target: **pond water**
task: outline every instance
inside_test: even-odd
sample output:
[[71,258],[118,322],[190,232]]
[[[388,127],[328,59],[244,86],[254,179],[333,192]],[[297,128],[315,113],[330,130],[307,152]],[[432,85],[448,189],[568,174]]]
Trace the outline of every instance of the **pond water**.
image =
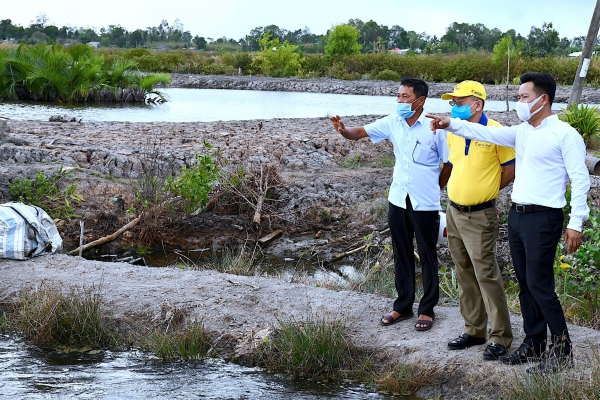
[[150,399],[158,398],[175,399],[199,398],[206,399],[264,399],[268,400],[283,399],[382,399],[393,398],[358,385],[350,385],[309,383],[303,380],[292,380],[282,376],[267,374],[256,368],[248,368],[212,359],[202,361],[181,363],[160,363],[146,354],[133,352],[105,352],[93,355],[67,354],[35,348],[6,337],[0,336],[0,389],[2,398],[13,399]]
[[[388,96],[375,96],[288,92],[273,92],[245,90],[196,89],[171,88],[163,90],[170,101],[166,103],[154,105],[103,104],[89,107],[81,105],[65,105],[25,102],[0,102],[0,117],[21,120],[48,120],[51,115],[65,114],[86,121],[175,122],[216,121],[285,118],[318,118],[334,115],[383,115],[395,112],[395,98]],[[447,101],[436,98],[428,98],[424,107],[426,112],[447,112],[451,109]],[[506,111],[506,101],[486,101],[486,111]],[[556,110],[567,105],[557,103],[552,106]],[[510,102],[510,108],[514,110],[514,102]]]

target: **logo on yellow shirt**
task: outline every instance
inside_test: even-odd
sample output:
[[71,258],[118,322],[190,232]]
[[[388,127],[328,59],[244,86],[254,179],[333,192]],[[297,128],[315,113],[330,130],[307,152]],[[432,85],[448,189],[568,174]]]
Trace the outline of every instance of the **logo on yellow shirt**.
[[489,149],[493,146],[493,144],[486,142],[475,141],[474,144],[475,147]]

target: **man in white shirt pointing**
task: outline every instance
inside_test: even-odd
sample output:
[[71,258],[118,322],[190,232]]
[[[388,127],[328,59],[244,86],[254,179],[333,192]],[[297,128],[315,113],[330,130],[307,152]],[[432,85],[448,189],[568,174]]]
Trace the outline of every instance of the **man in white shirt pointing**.
[[506,364],[519,364],[540,357],[546,349],[548,328],[551,334],[548,350],[538,365],[528,369],[528,373],[541,373],[554,372],[572,365],[571,343],[563,311],[555,291],[553,266],[556,249],[562,233],[563,223],[563,208],[566,204],[565,193],[567,182],[571,181],[571,211],[564,239],[569,254],[575,252],[581,244],[582,223],[590,216],[586,197],[590,186],[589,174],[585,165],[586,149],[582,138],[576,130],[560,120],[551,110],[557,86],[552,76],[546,73],[527,73],[522,75],[516,111],[523,124],[509,127],[487,127],[465,121],[432,115],[425,115],[432,119],[431,129],[449,129],[456,135],[516,148],[516,169],[512,197],[513,203],[509,215],[509,241],[514,268],[520,287],[519,299],[522,312],[525,340],[514,354],[499,358]]

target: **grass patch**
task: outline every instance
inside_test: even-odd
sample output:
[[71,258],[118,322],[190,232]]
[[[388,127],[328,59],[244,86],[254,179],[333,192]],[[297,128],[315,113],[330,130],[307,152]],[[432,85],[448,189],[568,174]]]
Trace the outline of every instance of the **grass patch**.
[[459,303],[459,289],[455,271],[455,269],[451,267],[441,267],[439,271],[439,279],[440,299],[440,303],[442,303],[446,306],[457,306]]
[[264,338],[262,344],[256,349],[259,364],[271,371],[287,373],[299,377],[312,379],[321,378],[340,378],[344,376],[344,372],[361,363],[361,356],[350,339],[351,329],[345,320],[315,316],[311,316],[304,321],[290,320],[278,320],[279,325],[269,336]]
[[382,393],[389,394],[407,396],[413,394],[420,388],[424,386],[434,385],[440,382],[440,370],[438,366],[412,365],[397,363],[389,367],[387,371],[379,377],[375,377],[375,382],[378,388]]
[[526,400],[549,399],[575,400],[586,399],[596,399],[600,398],[600,360],[597,351],[593,350],[593,356],[589,368],[578,367],[555,374],[536,376],[538,375],[521,374],[513,371],[511,376],[509,377],[510,385],[503,385],[499,394],[501,399],[513,399]]
[[395,165],[395,157],[391,156],[385,156],[381,158],[379,164],[382,167],[388,167],[393,168]]
[[360,167],[360,154],[356,153],[347,156],[340,160],[338,160],[338,165],[339,165],[343,168],[356,169]]
[[90,348],[97,349],[106,347],[117,343],[116,333],[104,323],[101,307],[101,298],[99,288],[83,289],[70,288],[66,293],[59,285],[49,284],[43,284],[36,288],[23,290],[18,299],[12,302],[7,313],[7,324],[10,330],[20,334],[30,343],[41,347],[64,348]]
[[151,331],[146,338],[142,340],[142,347],[157,355],[163,362],[169,362],[205,359],[211,346],[212,338],[204,328],[202,322],[189,322],[182,327],[176,329],[156,330]]
[[375,386],[384,393],[407,395],[412,394],[421,387],[439,383],[440,369],[436,366],[407,365],[396,362],[379,367],[375,367],[374,357],[363,350],[358,349],[352,341],[351,335],[352,327],[343,319],[313,315],[304,320],[278,320],[278,325],[270,335],[265,337],[260,345],[255,350],[259,365],[271,371],[289,374],[298,378],[313,379],[347,379]]
[[395,286],[393,252],[389,246],[377,246],[370,246],[361,261],[355,267],[358,273],[355,275],[361,277],[357,280],[350,281],[349,290],[367,293],[394,298],[397,296]]
[[245,244],[238,247],[228,245],[221,251],[217,252],[213,252],[210,260],[195,263],[188,258],[184,258],[180,253],[180,262],[185,264],[190,268],[200,270],[209,269],[232,274],[246,276],[250,276],[261,275],[265,273],[269,274],[274,272],[272,266],[265,257],[259,245],[250,246]]

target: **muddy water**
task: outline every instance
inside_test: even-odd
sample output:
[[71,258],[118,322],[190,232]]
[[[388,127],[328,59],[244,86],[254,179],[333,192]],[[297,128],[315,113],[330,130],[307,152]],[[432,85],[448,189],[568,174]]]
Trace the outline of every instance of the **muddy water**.
[[173,398],[182,399],[192,398],[213,399],[362,399],[384,399],[393,397],[380,394],[367,387],[332,384],[309,383],[299,380],[294,381],[281,376],[267,374],[256,368],[247,368],[217,360],[210,360],[195,362],[162,364],[145,354],[132,352],[113,353],[107,352],[90,355],[80,355],[70,356],[30,347],[6,337],[0,337],[0,397],[14,399],[132,399]]

